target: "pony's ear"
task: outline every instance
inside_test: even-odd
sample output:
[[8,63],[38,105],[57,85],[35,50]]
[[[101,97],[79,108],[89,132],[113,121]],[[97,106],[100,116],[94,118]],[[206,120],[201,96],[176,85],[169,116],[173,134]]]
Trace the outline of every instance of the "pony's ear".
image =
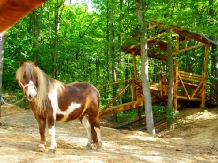
[[34,62],[34,66],[37,67],[38,65],[38,63],[36,62]]
[[21,67],[24,63],[24,61],[20,61],[20,65]]

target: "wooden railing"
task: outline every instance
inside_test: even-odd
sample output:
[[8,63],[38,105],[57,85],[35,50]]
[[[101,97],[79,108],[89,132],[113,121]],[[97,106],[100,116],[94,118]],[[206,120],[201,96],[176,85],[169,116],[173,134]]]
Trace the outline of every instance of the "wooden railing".
[[[205,80],[204,76],[199,75],[187,72],[182,71],[178,71],[178,76],[177,83],[178,81],[178,86],[182,86],[183,90],[184,90],[184,94],[182,95],[185,95],[189,100],[195,97],[200,97],[202,92],[203,86],[203,84],[202,86],[204,80]],[[178,92],[178,89],[177,90]]]

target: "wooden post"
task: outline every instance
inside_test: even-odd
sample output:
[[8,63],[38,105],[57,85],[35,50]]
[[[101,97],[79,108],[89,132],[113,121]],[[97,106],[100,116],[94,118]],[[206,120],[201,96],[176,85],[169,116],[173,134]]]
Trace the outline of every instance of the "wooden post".
[[163,98],[163,76],[162,72],[159,76],[159,80],[160,88],[160,96],[162,100]]
[[134,71],[134,78],[137,78],[137,74],[136,61],[135,51],[133,49],[132,54],[133,67]]
[[[132,81],[132,104],[134,108],[135,106],[135,102],[134,101],[136,100],[135,95],[135,91],[140,91],[136,88],[138,88],[137,84],[135,87],[134,81],[137,80],[138,77],[137,74],[136,59],[135,51],[133,49],[132,54],[133,67],[134,71],[134,79]],[[139,107],[137,108],[138,112],[138,117],[140,120],[141,116],[141,108]],[[137,94],[137,100],[138,98],[138,92]]]
[[178,53],[179,51],[179,34],[177,34],[176,37],[176,41],[175,52]]
[[132,58],[134,73],[134,79],[132,81],[132,101],[135,101],[135,86],[134,81],[136,80],[137,76],[136,62],[135,53],[134,49],[132,52]]
[[174,78],[174,86],[173,90],[174,88],[173,93],[174,91],[173,96],[173,98],[174,102],[173,100],[174,110],[177,110],[177,105],[178,105],[177,101],[178,89],[178,58],[175,62]]
[[[166,79],[166,75],[165,78],[162,74],[164,84],[163,85],[162,94],[164,95],[168,94],[165,92],[167,92],[166,83],[165,85]],[[162,64],[162,72],[165,73],[165,70],[164,59],[161,60]]]
[[206,44],[205,52],[204,65],[204,72],[203,76],[204,78],[203,85],[202,90],[203,88],[202,93],[202,97],[201,106],[199,107],[204,108],[205,107],[206,93],[206,89],[207,79],[206,81],[207,77],[208,63],[209,48],[210,45],[208,44]]

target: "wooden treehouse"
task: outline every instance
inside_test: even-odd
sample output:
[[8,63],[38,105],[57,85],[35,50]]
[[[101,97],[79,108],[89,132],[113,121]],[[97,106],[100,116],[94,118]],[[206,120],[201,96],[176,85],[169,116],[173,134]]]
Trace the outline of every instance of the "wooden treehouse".
[[[175,42],[173,49],[173,55],[178,55],[183,52],[188,51],[200,47],[205,46],[204,59],[204,64],[202,65],[202,69],[203,74],[194,74],[191,72],[186,72],[179,68],[179,61],[177,58],[174,62],[174,80],[173,97],[174,109],[177,109],[179,105],[183,102],[194,103],[199,103],[201,108],[205,107],[205,103],[217,103],[213,95],[215,90],[212,84],[207,82],[207,78],[209,49],[211,45],[218,45],[218,44],[210,39],[203,35],[194,33],[187,30],[184,30],[179,27],[175,25],[171,25],[170,28],[171,32],[173,33],[172,38]],[[119,112],[139,107],[144,105],[142,89],[142,84],[140,78],[137,74],[137,69],[136,56],[140,56],[142,54],[140,52],[139,39],[137,35],[134,34],[128,39],[132,39],[123,44],[123,51],[127,54],[131,54],[133,63],[134,77],[128,81],[128,83],[107,105],[100,111],[99,116],[102,117],[110,115]],[[162,65],[161,68],[161,73],[157,74],[159,81],[155,83],[150,81],[150,88],[152,100],[152,103],[166,104],[168,96],[168,81],[166,75],[165,65],[167,58],[167,44],[162,40],[164,35],[166,32],[162,23],[153,22],[148,26],[148,31],[155,30],[159,27],[162,30],[156,31],[156,35],[148,37],[148,57],[156,59],[160,61]],[[131,101],[117,106],[109,106],[129,87],[131,87]],[[188,42],[192,41],[191,44]]]
[[6,30],[14,24],[19,20],[25,16],[30,12],[41,5],[42,3],[46,1],[46,0],[9,0],[0,0],[0,32]]

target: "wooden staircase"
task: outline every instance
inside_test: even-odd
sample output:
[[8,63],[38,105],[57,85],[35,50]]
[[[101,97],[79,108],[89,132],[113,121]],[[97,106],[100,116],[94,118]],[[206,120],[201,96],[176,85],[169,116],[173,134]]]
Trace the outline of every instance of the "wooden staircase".
[[123,104],[122,104],[115,106],[109,108],[105,110],[101,110],[99,113],[99,116],[100,118],[103,117],[114,114],[118,112],[124,111],[127,110],[134,108],[136,108],[144,105],[143,100],[139,101],[134,101]]

